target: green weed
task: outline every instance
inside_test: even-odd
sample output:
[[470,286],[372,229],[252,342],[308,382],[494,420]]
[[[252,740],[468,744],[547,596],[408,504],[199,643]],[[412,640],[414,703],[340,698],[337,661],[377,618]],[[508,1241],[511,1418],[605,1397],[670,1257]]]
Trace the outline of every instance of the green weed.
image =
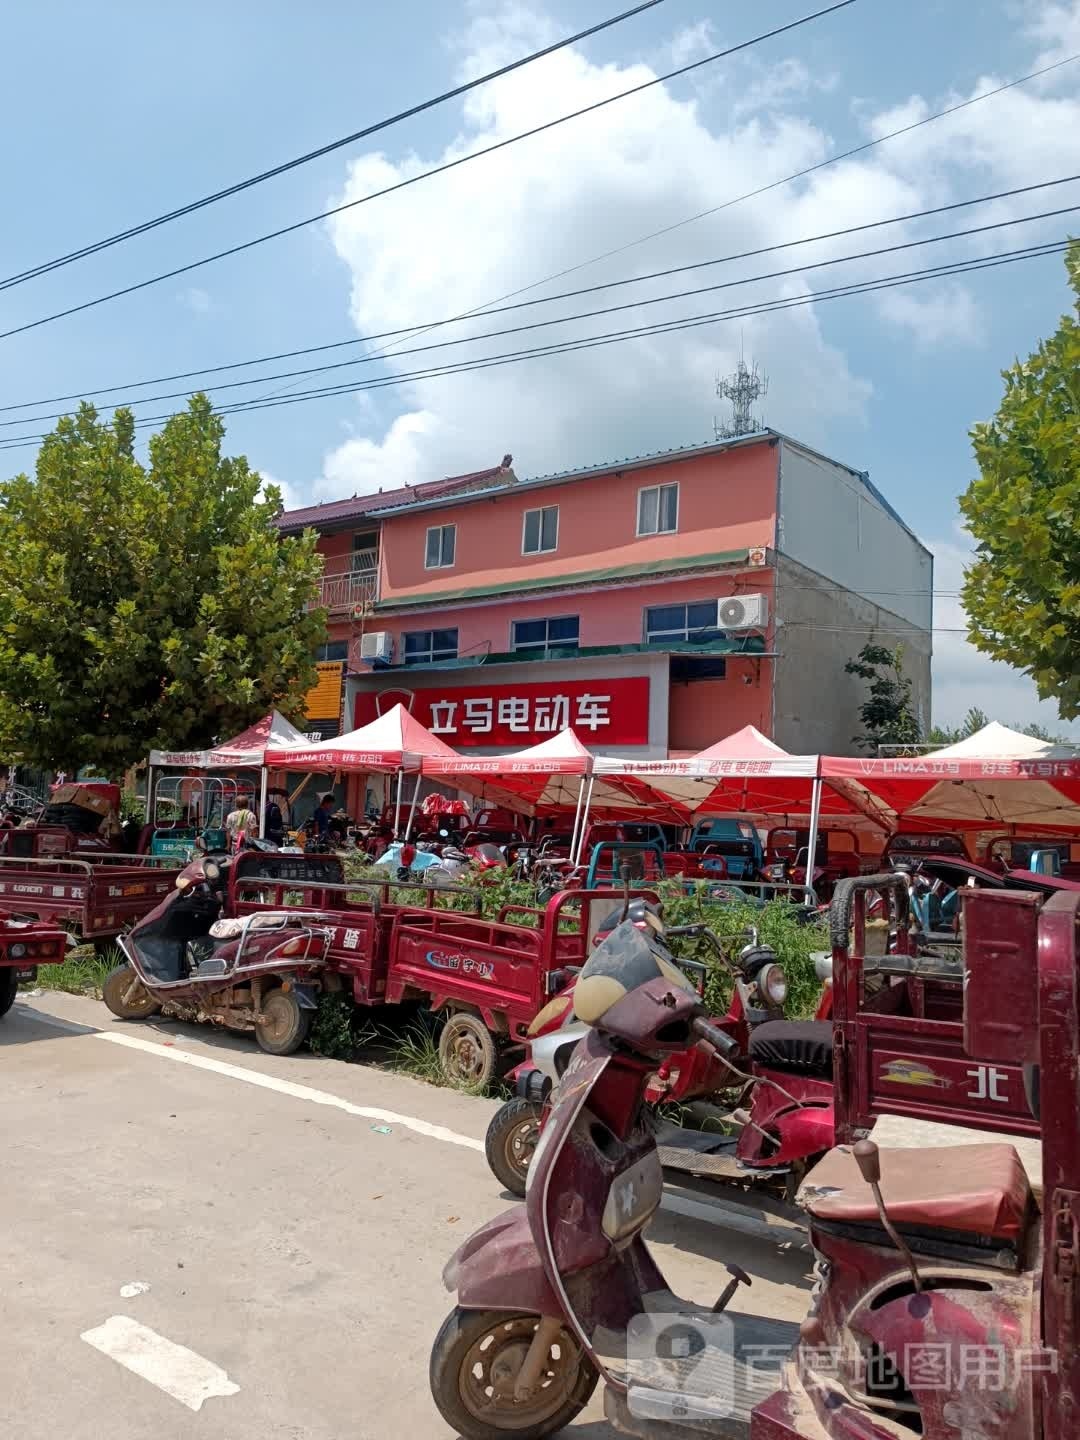
[[88,994],[100,999],[103,982],[107,976],[124,958],[118,947],[113,946],[99,953],[89,944],[70,951],[63,963],[39,966],[36,988],[80,995]]

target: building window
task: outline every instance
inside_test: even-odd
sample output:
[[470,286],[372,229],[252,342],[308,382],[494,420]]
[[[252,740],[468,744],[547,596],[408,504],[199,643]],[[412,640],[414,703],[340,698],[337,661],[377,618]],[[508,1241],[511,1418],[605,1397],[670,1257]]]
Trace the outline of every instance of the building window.
[[456,659],[458,654],[458,630],[455,628],[403,633],[403,657],[405,665],[413,665],[431,663],[435,661]]
[[556,550],[558,541],[558,506],[551,506],[524,511],[523,525],[522,554],[527,555],[549,553]]
[[645,644],[659,644],[677,642],[707,642],[721,638],[722,633],[717,624],[718,603],[713,600],[683,604],[648,607],[645,611]]
[[452,567],[455,562],[456,540],[456,524],[428,527],[426,535],[425,569]]
[[378,547],[378,531],[374,530],[354,532],[352,539],[352,572],[372,571],[377,569]]
[[315,659],[319,662],[327,662],[346,661],[348,657],[348,641],[333,641],[316,648]]
[[644,536],[677,532],[678,524],[678,483],[642,488],[638,493],[637,536]]
[[557,648],[576,648],[579,640],[579,616],[570,616],[551,619],[538,619],[512,622],[511,632],[512,650],[516,652],[527,651],[544,651]]

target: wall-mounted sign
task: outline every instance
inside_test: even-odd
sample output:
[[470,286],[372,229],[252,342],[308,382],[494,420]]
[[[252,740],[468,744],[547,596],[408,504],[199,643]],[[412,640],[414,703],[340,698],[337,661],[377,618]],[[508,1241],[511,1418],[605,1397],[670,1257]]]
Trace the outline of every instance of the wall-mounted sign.
[[[589,747],[648,745],[649,738],[649,678],[635,677],[598,680],[432,688],[415,691],[409,710],[425,726],[456,749],[474,746],[522,748],[539,742],[568,727],[574,729]],[[377,691],[364,691],[356,695],[354,724],[357,728],[375,719],[385,708]],[[402,700],[401,691],[394,691],[394,701]]]
[[340,721],[344,666],[344,661],[326,661],[316,663],[317,682],[305,699],[305,716],[308,721]]

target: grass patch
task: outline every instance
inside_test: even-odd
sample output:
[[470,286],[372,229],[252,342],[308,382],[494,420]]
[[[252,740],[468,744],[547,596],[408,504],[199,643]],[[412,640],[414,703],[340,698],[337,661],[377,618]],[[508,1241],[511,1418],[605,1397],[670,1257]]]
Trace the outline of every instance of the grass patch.
[[83,945],[71,951],[62,963],[39,966],[37,980],[29,987],[80,995],[92,995],[100,1000],[105,977],[125,959],[117,946],[112,946],[99,954],[92,945]]

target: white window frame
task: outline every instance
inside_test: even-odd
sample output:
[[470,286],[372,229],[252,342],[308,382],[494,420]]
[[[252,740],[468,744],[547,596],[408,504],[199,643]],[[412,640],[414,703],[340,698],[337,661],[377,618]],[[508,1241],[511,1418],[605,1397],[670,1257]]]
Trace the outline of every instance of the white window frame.
[[[640,488],[637,493],[636,538],[646,538],[654,536],[678,533],[679,521],[679,482],[665,482],[660,484]],[[656,493],[657,528],[653,530],[645,530],[641,529],[643,496],[651,492]],[[673,527],[660,529],[661,505],[661,493],[665,490],[673,490],[675,494],[675,514]]]
[[[445,568],[452,568],[456,563],[456,523],[452,523],[427,527],[425,538],[425,570],[429,570]],[[453,550],[453,558],[447,562],[440,560],[435,564],[430,564],[428,560],[430,549],[430,535],[436,531],[440,531],[439,553],[441,557],[443,550],[443,545],[441,533],[447,530],[454,531]]]
[[[574,646],[580,647],[580,615],[565,615],[527,617],[521,620],[511,620],[510,625],[510,653],[527,653],[531,651],[543,654],[552,649]],[[547,628],[544,645],[531,642],[518,646],[515,633],[517,624],[537,623],[542,620]],[[578,638],[573,641],[557,641],[552,643],[550,637],[550,626],[554,621],[576,619],[578,623]]]
[[[535,507],[524,511],[522,522],[521,553],[523,557],[550,554],[556,553],[558,546],[559,522],[559,506],[555,505]],[[543,516],[545,511],[553,511],[555,516],[555,535],[554,544],[549,547],[543,547]],[[540,518],[538,526],[538,540],[540,544],[536,550],[526,550],[526,534],[529,515],[538,515]]]

